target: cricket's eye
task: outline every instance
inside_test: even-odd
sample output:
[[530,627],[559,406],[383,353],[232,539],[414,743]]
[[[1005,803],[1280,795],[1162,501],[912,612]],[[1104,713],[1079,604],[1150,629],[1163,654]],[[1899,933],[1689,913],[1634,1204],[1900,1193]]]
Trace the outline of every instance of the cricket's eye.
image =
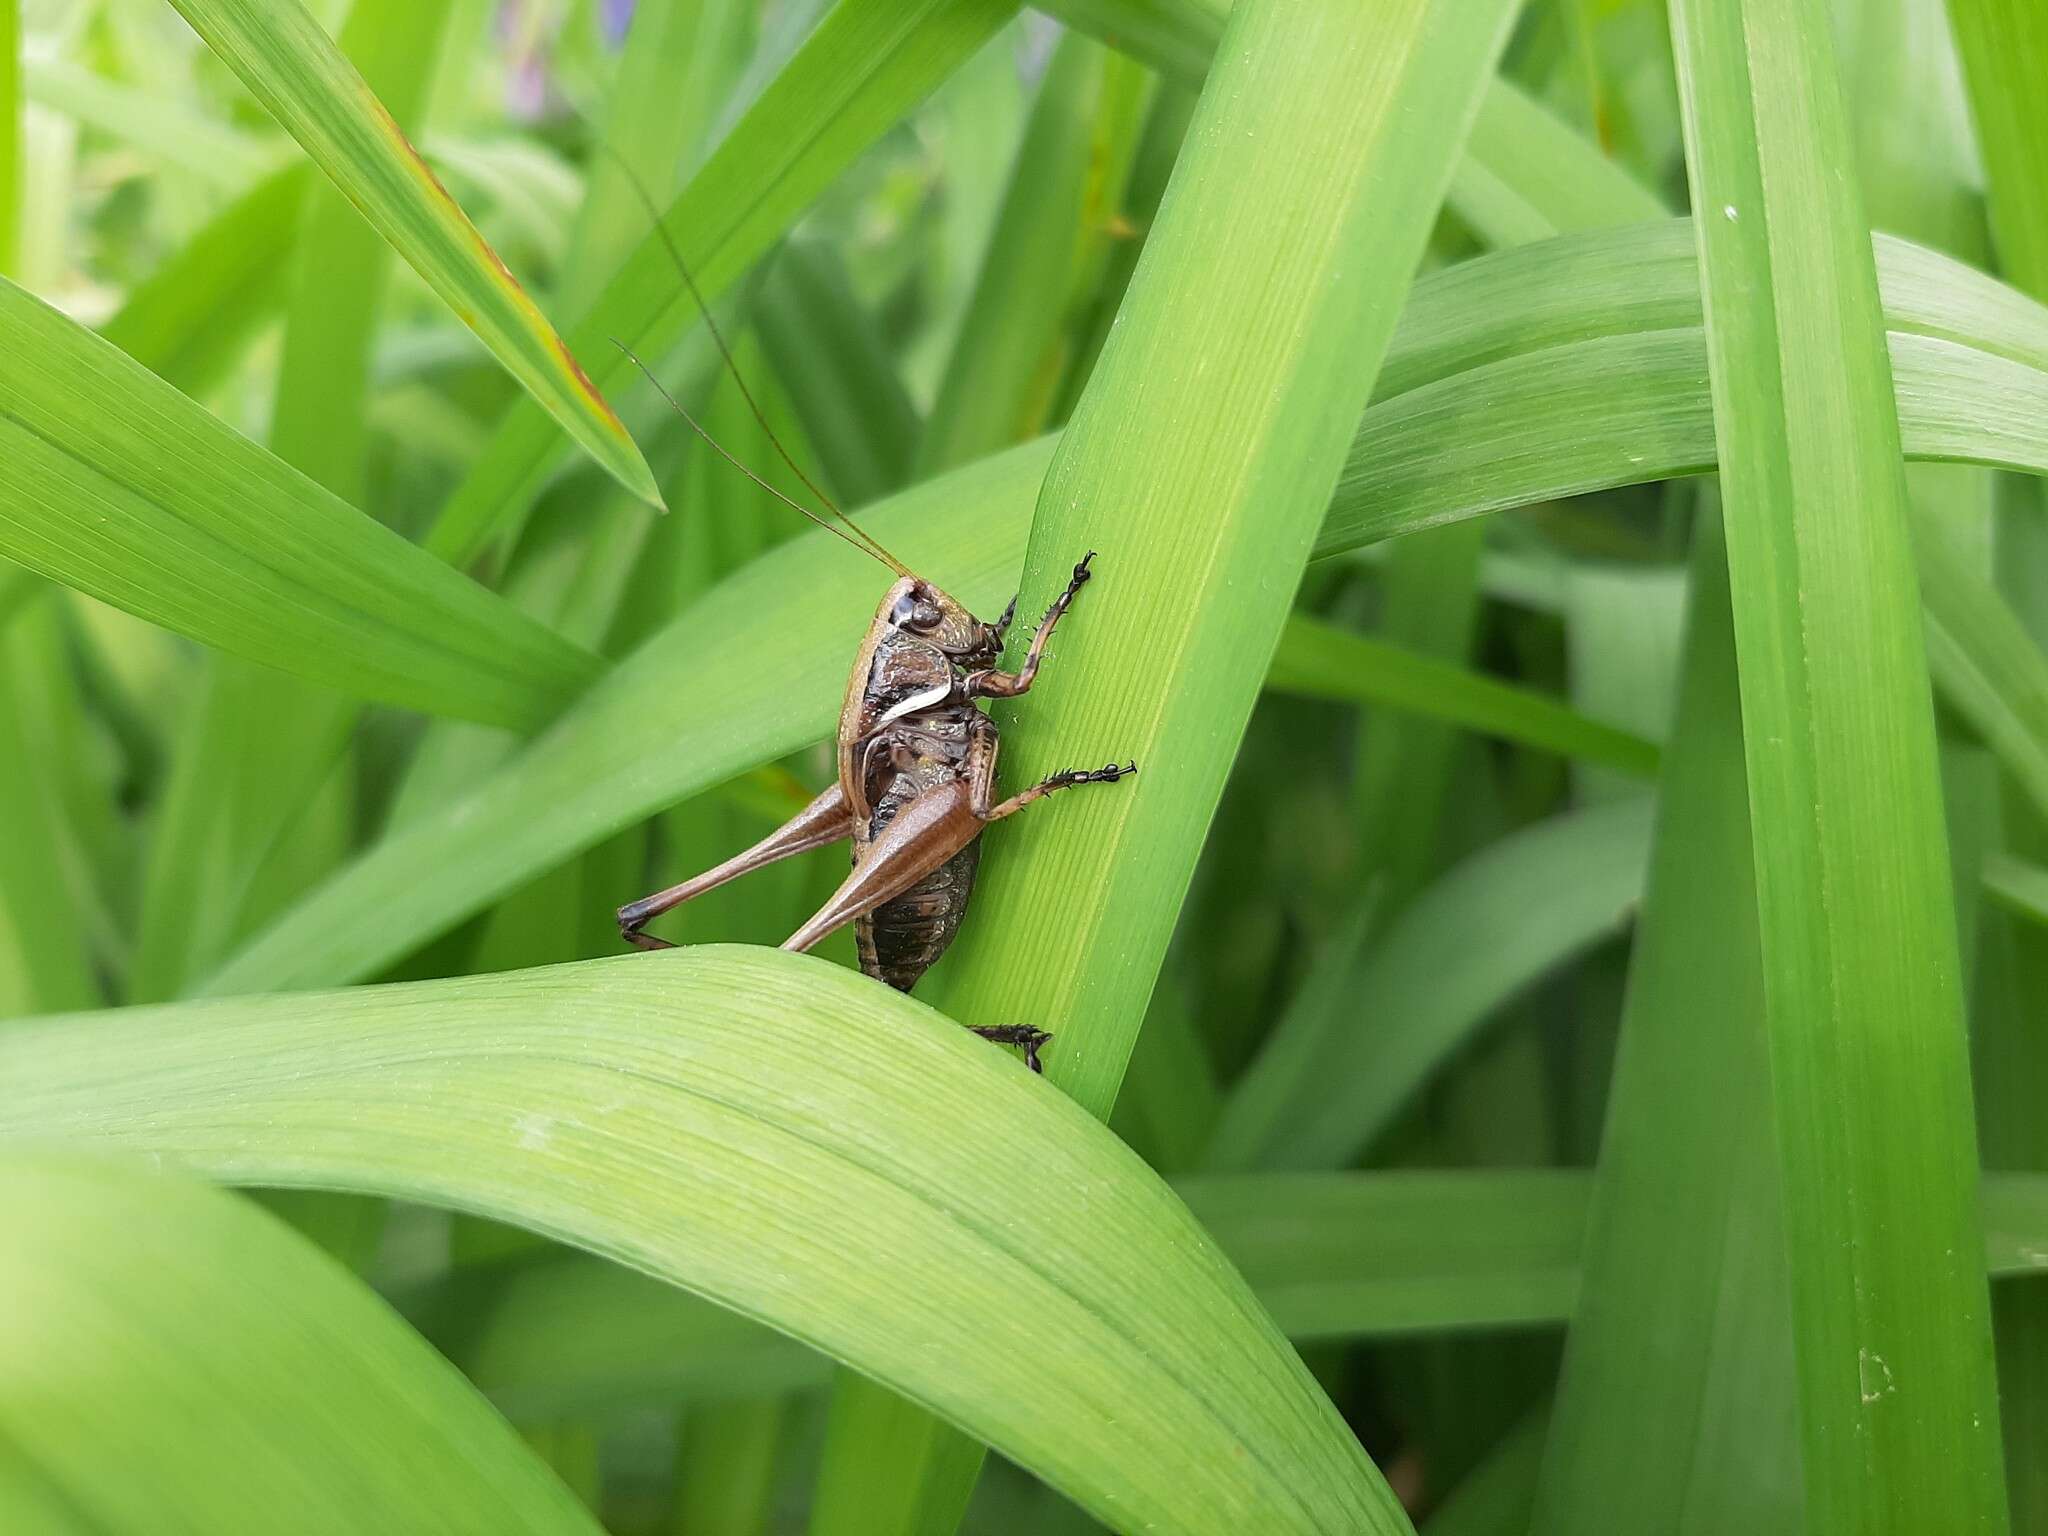
[[938,606],[907,591],[897,598],[891,609],[890,622],[897,627],[923,631],[936,629],[941,623],[942,616]]

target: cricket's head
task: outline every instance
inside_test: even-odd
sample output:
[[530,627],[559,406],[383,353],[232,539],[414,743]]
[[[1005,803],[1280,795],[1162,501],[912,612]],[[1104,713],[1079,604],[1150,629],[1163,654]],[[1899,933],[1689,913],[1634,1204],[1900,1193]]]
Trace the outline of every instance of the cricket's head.
[[971,666],[991,664],[1001,655],[1002,640],[995,628],[980,621],[961,604],[934,585],[914,576],[906,576],[893,585],[883,602],[882,612],[889,626],[933,644],[957,665]]

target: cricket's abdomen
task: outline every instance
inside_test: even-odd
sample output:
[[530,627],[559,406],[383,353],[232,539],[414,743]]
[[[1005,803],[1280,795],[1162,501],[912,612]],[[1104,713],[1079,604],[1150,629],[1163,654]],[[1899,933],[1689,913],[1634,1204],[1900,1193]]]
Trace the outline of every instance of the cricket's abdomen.
[[855,933],[862,972],[908,993],[928,968],[941,957],[957,933],[969,902],[978,865],[978,838],[907,891],[857,920]]

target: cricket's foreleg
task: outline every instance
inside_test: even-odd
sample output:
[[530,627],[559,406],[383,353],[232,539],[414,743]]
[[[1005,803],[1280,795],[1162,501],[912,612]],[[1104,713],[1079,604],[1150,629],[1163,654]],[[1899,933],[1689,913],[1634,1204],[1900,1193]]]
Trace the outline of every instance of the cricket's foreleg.
[[1124,765],[1110,764],[1095,770],[1068,770],[1057,773],[993,806],[985,813],[988,821],[1000,820],[1014,814],[1035,801],[1061,789],[1086,783],[1113,783],[1137,773],[1135,761]]
[[669,942],[641,931],[647,922],[698,895],[773,862],[845,839],[852,834],[852,817],[842,787],[835,781],[798,815],[752,847],[692,879],[619,908],[617,916],[623,938],[644,950],[674,947]]
[[969,785],[962,780],[926,792],[906,805],[872,843],[841,887],[810,920],[780,947],[792,951],[806,951],[837,929],[900,895],[946,863],[979,834],[983,823],[973,810]]
[[1089,579],[1094,552],[1090,551],[1074,568],[1068,586],[1049,608],[1034,634],[1023,663],[1014,674],[991,669],[972,673],[964,680],[964,690],[968,697],[1012,697],[1027,692],[1034,681],[1045,648],[1057,623],[1070,606],[1079,590]]

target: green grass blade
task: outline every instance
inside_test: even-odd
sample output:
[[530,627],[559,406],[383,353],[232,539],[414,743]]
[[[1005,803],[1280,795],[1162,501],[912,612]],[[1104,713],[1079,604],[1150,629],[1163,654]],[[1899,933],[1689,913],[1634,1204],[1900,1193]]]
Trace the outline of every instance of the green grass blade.
[[9,745],[0,754],[0,880],[0,1016],[96,1006],[100,1000],[91,965],[83,907],[64,868],[64,806],[50,776],[63,771],[71,758],[52,737],[49,713],[36,707],[36,695],[43,689],[71,686],[69,676],[51,677],[48,672],[63,663],[52,593],[44,592],[0,628],[0,734]]
[[[790,226],[824,187],[1012,17],[1016,0],[840,0],[662,215],[664,224],[707,302],[716,302]],[[529,504],[557,461],[559,444],[554,425],[530,402],[518,401],[503,419],[482,456],[439,512],[426,546],[453,563],[463,563]],[[601,386],[631,376],[631,366],[610,343],[613,337],[653,358],[697,320],[697,312],[662,241],[651,231],[622,263],[574,329],[573,342]]]
[[2036,923],[2048,924],[2048,869],[2001,853],[1987,860],[1983,875],[1985,889],[2009,912]]
[[1079,271],[1108,253],[1110,215],[1116,211],[1151,91],[1144,70],[1082,35],[1068,32],[1058,43],[1033,103],[977,280],[918,451],[919,476],[947,469],[1037,435],[1044,428],[1063,360],[1065,322]]
[[828,484],[843,505],[863,506],[908,484],[922,424],[872,319],[855,295],[836,253],[822,245],[797,239],[785,245],[774,262],[754,312],[757,332],[776,376],[803,421]]
[[[1393,1531],[1405,1528],[1354,1437],[1182,1203],[1093,1117],[1014,1061],[912,1000],[816,959],[742,948],[711,948],[440,982],[74,1016],[0,1029],[0,1136],[132,1148],[233,1180],[344,1188],[399,1196],[506,1219],[685,1285],[800,1336],[957,1422],[1107,1519],[1181,1530]],[[1087,1201],[1018,1199],[1019,1161],[1046,1187],[1087,1192]]]
[[0,1288],[10,1299],[0,1343],[0,1522],[17,1531],[148,1532],[246,1529],[257,1511],[283,1513],[294,1531],[335,1533],[434,1528],[536,1533],[596,1533],[598,1526],[465,1381],[347,1273],[251,1204],[186,1180],[72,1156],[15,1151],[0,1161],[0,1216],[12,1238],[0,1252]]
[[283,304],[310,173],[296,164],[264,178],[209,222],[151,276],[131,289],[125,302],[100,330],[106,339],[184,393],[200,397],[232,369],[263,324]]
[[[1224,65],[1212,75],[1123,311],[1040,492],[1020,611],[1029,612],[1058,588],[1081,551],[1104,551],[1086,608],[1062,634],[1054,686],[1008,717],[1005,767],[1018,784],[1067,760],[1136,756],[1145,770],[1134,783],[1059,807],[985,868],[978,923],[961,938],[953,998],[967,1018],[1024,1015],[1065,1033],[1047,1068],[1083,1104],[1106,1115],[1235,743],[1274,644],[1356,409],[1368,394],[1456,151],[1457,127],[1468,120],[1508,19],[1509,7],[1394,2],[1359,13],[1283,20],[1272,6],[1235,11]],[[1202,600],[1221,583],[1271,599],[1222,607]],[[1235,359],[1235,366],[1176,367],[1187,356]],[[1407,104],[1434,103],[1427,133]],[[1217,243],[1216,221],[1242,232]]]
[[[1234,1084],[1203,1165],[1213,1170],[1337,1168],[1364,1149],[1422,1082],[1508,998],[1624,922],[1640,894],[1649,833],[1649,807],[1638,798],[1562,814],[1487,845],[1419,895],[1379,940],[1304,985],[1250,1069]],[[1470,951],[1474,933],[1490,936],[1482,954]],[[1359,1028],[1361,1013],[1377,1021],[1373,1030]]]
[[[1563,1325],[1582,1293],[1580,1270],[1593,1177],[1580,1171],[1548,1170],[1411,1170],[1189,1178],[1174,1186],[1284,1331],[1299,1341],[1401,1337]],[[651,1276],[583,1253],[554,1251],[507,1263],[466,1267],[396,1298],[403,1313],[509,1416],[527,1423],[676,1402],[717,1403],[754,1394],[807,1391],[827,1381],[827,1359],[796,1340]],[[1987,1175],[1984,1188],[1985,1260],[1990,1275],[2040,1281],[2048,1260],[2048,1175]]]
[[[371,345],[391,272],[390,251],[334,187],[316,185],[306,202],[270,434],[271,451],[351,504],[363,506]],[[450,0],[356,0],[339,39],[346,58],[386,110],[398,135],[417,135],[449,18]]]
[[1711,8],[1675,0],[1673,18],[1701,255],[1756,861],[1766,1020],[1788,1258],[1809,1530],[1818,1532],[2001,1531],[2007,1528],[1987,1295],[1977,1268],[1976,1156],[1943,822],[1894,406],[1869,237],[1840,167],[1850,159],[1825,9],[1806,0],[1747,0]]
[[646,234],[647,215],[638,186],[665,202],[679,172],[700,154],[730,76],[737,71],[748,26],[747,6],[736,0],[652,0],[634,7],[616,80],[607,96],[602,146],[586,166],[586,191],[570,237],[561,286],[570,295],[589,295]]
[[572,354],[433,174],[360,75],[297,0],[174,0],[180,12],[383,238],[413,267],[539,405],[603,468],[634,494],[657,504],[660,496],[639,449]]
[[121,84],[59,60],[41,60],[26,71],[26,94],[35,104],[137,149],[146,149],[161,162],[229,193],[239,192],[277,167],[286,149],[282,142],[267,134],[260,137],[210,117],[202,117],[175,100]]
[[593,660],[343,503],[236,434],[118,351],[13,286],[0,284],[0,348],[11,360],[0,389],[0,550],[23,564],[172,630],[351,694],[492,723],[534,725],[592,676]]
[[1580,1531],[1591,1521],[1630,1529],[1798,1531],[1801,1510],[1792,1401],[1790,1320],[1773,1158],[1754,1129],[1769,1113],[1755,891],[1727,579],[1717,526],[1697,532],[1693,599],[1675,736],[1669,750],[1601,1151],[1585,1264],[1546,1450],[1534,1534]]
[[1655,778],[1660,754],[1655,742],[1589,717],[1532,690],[1514,686],[1418,652],[1346,631],[1298,613],[1288,619],[1266,680],[1268,690],[1373,705],[1423,715],[1506,741],[1610,768],[1634,778]]
[[1495,249],[1546,238],[1568,231],[1628,225],[1663,218],[1669,211],[1623,168],[1599,153],[1575,130],[1506,79],[1496,79],[1488,89],[1446,200],[1475,234]]
[[1987,179],[1993,237],[2002,267],[2017,287],[2048,300],[2048,104],[2041,87],[2042,64],[2048,57],[2048,14],[2030,0],[1948,0],[1947,8],[1964,71],[1970,105]]
[[24,108],[21,49],[22,37],[21,0],[0,0],[0,276],[17,276],[26,168],[24,152]]

